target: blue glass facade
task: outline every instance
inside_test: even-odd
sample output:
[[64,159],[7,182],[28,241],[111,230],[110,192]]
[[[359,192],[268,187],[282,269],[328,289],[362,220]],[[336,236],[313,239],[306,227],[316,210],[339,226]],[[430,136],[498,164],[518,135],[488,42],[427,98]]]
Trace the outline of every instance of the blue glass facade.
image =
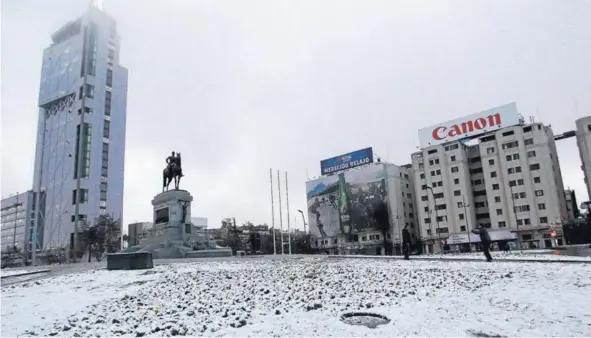
[[[77,203],[79,221],[91,224],[98,215],[108,213],[117,218],[122,218],[124,173],[127,79],[127,69],[119,65],[119,37],[116,32],[116,22],[103,12],[95,8],[91,8],[78,19],[65,25],[52,36],[53,43],[44,50],[39,95],[39,115],[33,191],[41,192],[39,202],[40,207],[35,219],[38,248],[67,247],[72,243]],[[77,179],[80,175],[80,190],[77,190]]]

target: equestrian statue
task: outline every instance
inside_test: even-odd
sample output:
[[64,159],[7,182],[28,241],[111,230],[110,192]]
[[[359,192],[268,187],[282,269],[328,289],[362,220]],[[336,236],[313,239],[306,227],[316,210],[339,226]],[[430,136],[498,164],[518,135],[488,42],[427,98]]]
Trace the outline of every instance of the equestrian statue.
[[174,178],[175,190],[179,190],[179,185],[180,181],[183,176],[181,162],[181,156],[180,152],[175,154],[174,150],[171,155],[166,158],[167,167],[163,171],[163,192],[169,190],[169,185]]

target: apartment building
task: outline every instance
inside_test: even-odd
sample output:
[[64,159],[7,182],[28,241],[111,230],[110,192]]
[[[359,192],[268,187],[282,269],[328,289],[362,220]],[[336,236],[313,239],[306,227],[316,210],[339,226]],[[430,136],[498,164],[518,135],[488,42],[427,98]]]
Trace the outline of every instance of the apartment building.
[[579,206],[577,202],[575,191],[570,189],[566,189],[568,190],[565,190],[565,195],[567,211],[567,219],[570,220],[578,218],[580,214]]
[[591,116],[587,116],[576,120],[576,129],[575,134],[581,160],[582,164],[581,168],[584,173],[584,179],[586,184],[589,200],[591,200]]
[[[419,216],[420,232],[425,252],[437,252],[447,245],[467,249],[469,245],[479,242],[479,237],[469,232],[479,225],[488,228],[494,242],[513,240],[519,237],[523,247],[547,247],[552,245],[550,235],[553,230],[557,232],[557,245],[562,243],[561,221],[567,217],[566,201],[554,138],[551,128],[540,123],[524,124],[517,113],[515,104],[499,107],[426,129],[431,131],[431,142],[420,151],[412,155],[412,161]],[[440,137],[440,131],[463,130],[459,133],[449,133],[450,138]]]

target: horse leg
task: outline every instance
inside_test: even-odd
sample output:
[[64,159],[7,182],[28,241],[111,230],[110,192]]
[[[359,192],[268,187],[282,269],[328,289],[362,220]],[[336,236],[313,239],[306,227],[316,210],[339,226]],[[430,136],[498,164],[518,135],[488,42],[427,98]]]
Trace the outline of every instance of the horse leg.
[[162,192],[166,191],[165,190],[166,184],[166,180],[167,178],[165,174],[163,172],[163,181]]
[[180,189],[179,188],[180,182],[182,176],[179,174],[180,175],[176,176],[176,190]]

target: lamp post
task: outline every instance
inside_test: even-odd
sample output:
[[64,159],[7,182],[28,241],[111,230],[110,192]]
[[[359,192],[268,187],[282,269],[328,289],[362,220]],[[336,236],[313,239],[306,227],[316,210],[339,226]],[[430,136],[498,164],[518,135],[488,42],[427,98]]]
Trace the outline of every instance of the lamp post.
[[513,186],[510,185],[511,198],[512,202],[514,218],[516,223],[517,231],[518,246],[519,246],[520,253],[523,253],[522,249],[521,240],[520,229],[519,224],[517,219],[515,201],[513,190]]
[[304,233],[307,234],[306,229],[306,225],[307,225],[304,214],[302,210],[298,210],[299,213],[301,214],[303,222],[304,229]]
[[466,208],[470,206],[470,204],[466,204],[464,198],[463,194],[462,196],[462,204],[464,211],[464,217],[465,217],[468,234],[468,240],[469,248],[469,252],[471,252],[471,239],[470,235],[471,235],[467,210]]
[[428,186],[427,185],[427,189],[430,191],[433,198],[433,208],[431,209],[432,211],[434,210],[437,227],[437,230],[439,242],[438,244],[440,249],[440,252],[442,252],[441,238],[441,234],[439,225],[437,209],[436,205],[436,201],[434,195],[434,193],[432,187]]

